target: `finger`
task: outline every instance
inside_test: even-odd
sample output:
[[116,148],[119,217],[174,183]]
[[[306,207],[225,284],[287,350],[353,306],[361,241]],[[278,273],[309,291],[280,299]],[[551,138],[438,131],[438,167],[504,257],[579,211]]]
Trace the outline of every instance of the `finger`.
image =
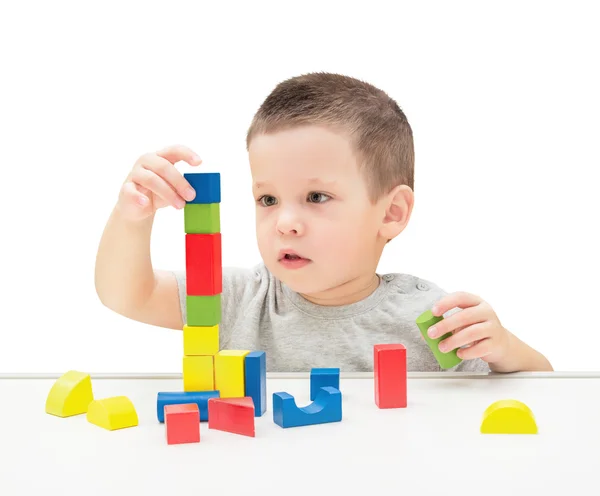
[[172,145],[164,148],[156,152],[158,156],[168,160],[172,165],[180,161],[184,161],[193,166],[198,165],[202,162],[201,158],[191,149],[183,145]]
[[431,311],[434,316],[440,316],[452,309],[457,307],[462,308],[467,308],[479,304],[482,300],[479,296],[464,292],[456,292],[445,296],[434,304]]
[[449,337],[439,342],[439,350],[445,353],[464,346],[469,345],[479,340],[489,337],[489,322],[484,322],[465,327],[465,328]]
[[183,200],[191,201],[195,197],[196,193],[189,183],[178,170],[174,167],[172,163],[166,159],[155,154],[149,154],[144,156],[140,160],[140,166],[149,170],[150,170],[159,176],[171,186]]
[[481,307],[478,306],[474,307],[470,307],[457,312],[450,316],[436,323],[428,329],[428,336],[433,339],[435,339],[447,333],[455,330],[461,327],[466,327],[470,325],[485,321],[486,317],[485,313]]
[[475,343],[471,346],[467,348],[462,348],[457,351],[457,356],[464,360],[469,360],[478,358],[482,358],[491,354],[492,352],[492,346],[493,344],[491,338],[487,338]]
[[144,208],[149,205],[150,201],[147,195],[143,192],[139,190],[133,182],[127,181],[123,186],[121,190],[121,194],[124,200],[126,205],[135,205],[141,208]]
[[163,199],[168,203],[179,209],[185,207],[185,200],[179,196],[167,182],[161,177],[152,171],[143,167],[138,167],[132,175],[132,181],[141,186],[147,188],[155,194]]

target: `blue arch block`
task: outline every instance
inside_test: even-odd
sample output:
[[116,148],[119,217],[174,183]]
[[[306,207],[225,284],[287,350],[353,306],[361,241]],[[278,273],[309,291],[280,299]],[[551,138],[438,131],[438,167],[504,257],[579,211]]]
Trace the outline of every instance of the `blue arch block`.
[[312,368],[310,375],[310,400],[312,401],[316,399],[317,395],[321,388],[329,386],[340,390],[340,368]]
[[342,397],[341,392],[337,389],[329,386],[321,388],[314,402],[303,408],[299,408],[296,404],[293,396],[285,392],[273,393],[273,419],[276,424],[283,428],[313,425],[332,422],[338,422],[342,420]]
[[181,404],[191,404],[193,403],[197,405],[200,413],[200,421],[208,421],[208,399],[213,397],[220,398],[220,391],[204,391],[202,392],[159,392],[157,396],[157,417],[159,422],[164,423],[164,408],[166,405]]

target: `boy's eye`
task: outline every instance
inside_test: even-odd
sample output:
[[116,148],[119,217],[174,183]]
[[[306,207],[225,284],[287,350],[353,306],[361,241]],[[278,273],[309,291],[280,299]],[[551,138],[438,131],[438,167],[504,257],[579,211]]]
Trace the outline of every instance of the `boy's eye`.
[[330,198],[330,196],[323,193],[313,192],[311,193],[310,193],[308,197],[311,200],[309,201],[313,201],[317,203],[322,203],[322,201],[319,201],[319,198]]
[[265,195],[261,197],[260,197],[258,201],[260,203],[265,206],[270,206],[274,204],[275,204],[276,200],[273,196]]

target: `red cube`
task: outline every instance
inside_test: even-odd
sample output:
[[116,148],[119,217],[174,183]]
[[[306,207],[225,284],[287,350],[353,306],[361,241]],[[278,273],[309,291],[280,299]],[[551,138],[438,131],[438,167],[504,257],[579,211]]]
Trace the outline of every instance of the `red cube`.
[[167,444],[173,444],[196,443],[200,442],[200,412],[197,404],[179,404],[165,405],[164,410],[164,418]]

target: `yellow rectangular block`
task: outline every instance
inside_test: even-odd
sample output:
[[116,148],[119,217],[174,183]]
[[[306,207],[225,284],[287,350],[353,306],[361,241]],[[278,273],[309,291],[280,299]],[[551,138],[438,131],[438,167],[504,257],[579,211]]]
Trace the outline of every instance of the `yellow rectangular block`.
[[184,325],[183,331],[184,343],[184,355],[188,356],[215,355],[219,352],[219,324],[212,326],[192,326]]
[[214,356],[183,356],[183,381],[184,391],[214,391]]
[[214,356],[215,364],[214,368],[215,374],[215,390],[220,390],[220,398],[245,397],[245,356],[251,351],[247,350],[222,350]]

